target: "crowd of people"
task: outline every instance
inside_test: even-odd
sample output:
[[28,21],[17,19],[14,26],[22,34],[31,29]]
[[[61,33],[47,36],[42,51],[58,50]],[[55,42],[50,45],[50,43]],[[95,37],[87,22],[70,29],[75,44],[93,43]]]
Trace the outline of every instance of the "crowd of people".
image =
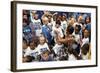
[[91,59],[91,24],[91,14],[89,13],[70,12],[66,12],[50,11],[43,11],[27,10],[23,10],[23,24],[22,22],[23,30],[23,43],[22,47],[23,52],[22,57],[23,62],[34,62],[39,61],[37,62],[52,61],[58,61],[81,60],[86,60]]

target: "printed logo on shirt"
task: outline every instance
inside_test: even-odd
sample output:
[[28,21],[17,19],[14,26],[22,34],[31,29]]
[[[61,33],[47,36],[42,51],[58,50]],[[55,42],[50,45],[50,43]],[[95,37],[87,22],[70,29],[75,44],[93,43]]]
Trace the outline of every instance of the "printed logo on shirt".
[[30,54],[32,55],[30,56],[34,56],[34,57],[38,55],[38,52],[34,52]]
[[41,48],[40,51],[41,53],[47,51],[47,48]]
[[40,29],[41,29],[41,25],[39,24],[33,24],[35,30]]

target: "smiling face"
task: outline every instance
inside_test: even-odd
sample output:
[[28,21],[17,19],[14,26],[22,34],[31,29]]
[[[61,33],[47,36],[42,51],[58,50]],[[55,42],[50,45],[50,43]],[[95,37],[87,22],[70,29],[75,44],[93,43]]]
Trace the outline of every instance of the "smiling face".
[[42,35],[39,39],[41,45],[43,45],[46,41],[45,37],[43,36]]

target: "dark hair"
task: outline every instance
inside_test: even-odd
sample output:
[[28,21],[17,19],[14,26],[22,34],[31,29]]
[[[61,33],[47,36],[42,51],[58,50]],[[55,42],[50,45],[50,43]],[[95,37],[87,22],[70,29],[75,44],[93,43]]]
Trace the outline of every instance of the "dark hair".
[[79,25],[74,26],[78,28],[78,32],[79,31],[81,30],[81,26]]
[[72,34],[74,31],[74,29],[70,24],[67,28],[67,32],[68,34]]
[[23,16],[24,18],[24,15],[26,15],[27,19],[23,18],[23,24],[24,23],[28,23],[26,24],[29,25],[31,21],[30,20],[30,15],[29,14],[23,14]]
[[60,20],[56,20],[56,24],[57,24],[61,25],[61,21]]
[[87,24],[86,19],[89,18],[90,23],[91,21],[91,17],[90,16],[86,16],[85,19],[85,24]]
[[82,52],[85,56],[89,50],[89,44],[85,44],[81,47],[82,50]]
[[79,57],[78,54],[76,50],[72,48],[68,48],[68,51],[69,53],[74,55],[77,60],[81,59],[80,55]]
[[27,57],[26,55],[27,61],[25,62],[33,62],[31,61],[35,58],[33,57],[28,55]]

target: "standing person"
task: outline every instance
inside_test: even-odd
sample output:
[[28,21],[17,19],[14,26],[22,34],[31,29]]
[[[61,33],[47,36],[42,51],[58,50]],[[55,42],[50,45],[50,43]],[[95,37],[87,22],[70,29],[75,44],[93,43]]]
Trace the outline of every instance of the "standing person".
[[[53,32],[52,32],[54,36],[55,44],[53,48],[54,51],[57,56],[61,56],[61,54],[59,54],[63,49],[64,45],[61,43],[57,42],[56,38],[59,36],[59,37],[63,38],[64,37],[63,32],[61,28],[61,24],[60,20],[57,20],[56,23],[55,28],[53,28]],[[59,58],[58,59],[59,61]]]
[[88,16],[85,18],[86,29],[90,31],[91,31],[91,18],[92,17]]
[[49,47],[46,41],[46,39],[42,34],[39,38],[39,43],[36,49],[38,50],[39,54],[39,55],[45,51],[48,51],[46,50],[50,51]]
[[30,26],[29,25],[30,22],[29,21],[28,15],[23,15],[23,36],[27,41],[28,43],[32,41],[33,35],[32,34],[32,30]]
[[86,28],[84,31],[84,39],[83,37],[81,46],[83,46],[85,44],[89,44],[89,32]]
[[91,40],[91,17],[89,16],[88,15],[85,19],[85,21],[86,27],[85,27],[89,32],[90,33],[89,38],[89,43]]
[[37,37],[41,35],[42,30],[41,29],[41,21],[38,17],[40,16],[34,12],[30,11],[30,21],[31,19],[30,27],[31,27],[33,32],[35,32],[35,34]]
[[53,58],[50,54],[50,50],[48,44],[46,43],[46,39],[43,35],[39,37],[39,43],[36,49],[37,50],[38,50],[40,56],[40,60],[38,61],[52,61],[53,59]]
[[47,17],[43,17],[42,20],[43,23],[42,30],[43,35],[45,36],[47,40],[49,45],[51,45],[52,41],[52,37],[50,28],[48,26],[48,18]]
[[66,30],[68,25],[67,20],[65,15],[62,16],[61,26],[65,35],[66,35]]

